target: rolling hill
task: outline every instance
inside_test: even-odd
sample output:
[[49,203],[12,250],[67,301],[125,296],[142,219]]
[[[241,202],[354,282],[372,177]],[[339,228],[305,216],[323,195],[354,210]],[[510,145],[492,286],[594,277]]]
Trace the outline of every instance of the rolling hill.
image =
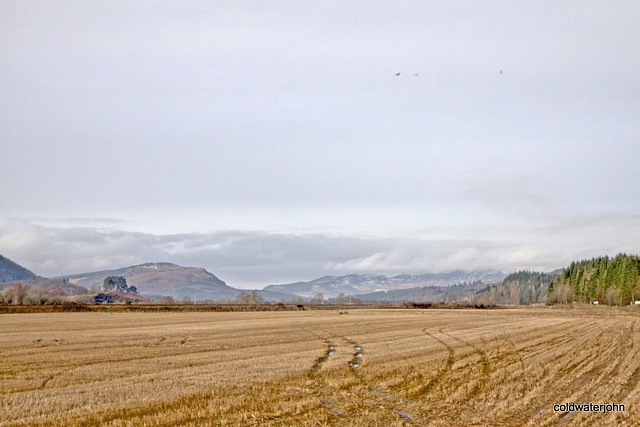
[[488,283],[501,281],[505,275],[495,271],[477,271],[471,272],[455,271],[448,273],[443,273],[412,275],[406,274],[389,277],[382,275],[360,274],[354,274],[343,276],[327,276],[308,282],[299,282],[277,285],[270,285],[264,288],[265,291],[274,291],[298,295],[305,297],[311,297],[320,293],[327,298],[334,297],[342,293],[346,295],[354,295],[422,287],[439,286],[447,286],[465,283],[481,282]]
[[477,281],[470,283],[463,283],[445,286],[430,286],[383,291],[379,291],[365,294],[356,295],[356,298],[364,302],[444,302],[448,303],[469,300],[471,300],[477,292],[487,287],[487,283]]
[[562,268],[548,273],[528,271],[520,271],[507,275],[502,282],[488,286],[476,292],[473,298],[476,301],[486,303],[522,305],[526,305],[547,302],[547,299],[549,287],[562,272]]
[[7,258],[0,255],[0,282],[9,282],[27,280],[33,280],[39,278],[38,276],[29,270],[21,266]]
[[141,295],[166,295],[178,298],[185,296],[193,298],[194,293],[197,299],[225,299],[234,298],[240,291],[225,284],[226,283],[207,271],[203,268],[185,267],[169,263],[148,263],[119,269],[77,274],[67,277],[71,283],[89,288],[93,286],[102,286],[104,278],[108,276],[125,276],[128,286],[135,285]]

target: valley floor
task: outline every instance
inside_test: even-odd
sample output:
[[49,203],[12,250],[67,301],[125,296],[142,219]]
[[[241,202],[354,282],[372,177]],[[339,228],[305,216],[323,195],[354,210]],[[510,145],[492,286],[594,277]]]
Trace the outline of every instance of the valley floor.
[[[0,426],[45,425],[194,425],[350,426],[553,425],[633,425],[640,417],[640,310],[583,307],[558,309],[460,310],[354,310],[342,315],[334,311],[194,313],[73,313],[0,315]],[[554,411],[553,406],[568,403],[613,403],[626,406],[624,411],[606,413]]]

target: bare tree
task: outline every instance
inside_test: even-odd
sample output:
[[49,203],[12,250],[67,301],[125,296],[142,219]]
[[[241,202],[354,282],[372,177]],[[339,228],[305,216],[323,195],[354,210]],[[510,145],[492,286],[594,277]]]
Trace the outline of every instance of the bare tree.
[[321,293],[317,293],[312,299],[310,303],[313,304],[323,304],[324,302],[324,295]]

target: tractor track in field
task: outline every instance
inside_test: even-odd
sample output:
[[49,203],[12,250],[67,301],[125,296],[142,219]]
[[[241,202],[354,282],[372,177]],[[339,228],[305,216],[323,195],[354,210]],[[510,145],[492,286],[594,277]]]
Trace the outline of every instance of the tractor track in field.
[[361,402],[370,402],[370,405],[399,417],[403,422],[403,424],[415,425],[414,416],[410,411],[406,409],[407,404],[413,403],[391,393],[375,384],[374,385],[360,369],[363,366],[364,350],[363,346],[356,341],[344,336],[340,337],[352,346],[353,350],[351,359],[348,363],[352,373],[363,387],[359,392]]
[[[628,378],[624,384],[623,388],[616,398],[616,401],[620,402],[624,402],[625,398],[640,385],[640,367],[637,367]],[[636,330],[637,320],[635,320],[631,323],[629,336],[631,339],[625,342],[625,347],[628,353],[633,354],[634,344],[635,340],[634,339],[638,333]],[[623,357],[621,354],[621,360],[626,354],[626,352]],[[621,352],[624,349],[620,348]]]
[[324,339],[325,344],[326,348],[323,354],[317,358],[309,370],[310,375],[316,374],[322,367],[324,363],[328,361],[329,357],[333,355],[335,350],[335,346],[332,341],[328,339]]
[[442,345],[447,349],[448,355],[444,365],[429,381],[413,394],[413,397],[418,397],[423,396],[431,392],[443,379],[452,369],[453,365],[455,362],[455,351],[453,347],[440,338],[427,331],[428,328],[423,328],[422,332]]
[[[552,388],[553,393],[545,398],[535,411],[531,413],[532,417],[540,417],[552,405],[561,401],[561,395],[576,401],[580,400],[580,396],[587,394],[598,385],[593,383],[590,387],[586,387],[595,377],[602,367],[610,362],[600,363],[590,367],[591,363],[599,360],[602,352],[601,340],[606,331],[602,327],[597,335],[592,332],[592,325],[583,325],[571,331],[571,338],[566,334],[562,342],[557,345],[569,345],[572,341],[576,342],[557,356],[551,359],[551,364],[563,366],[549,378],[549,382],[558,386]],[[597,351],[591,352],[583,358],[578,357],[580,350],[584,345],[586,339],[595,342]],[[567,411],[566,413],[558,413],[558,420],[562,422],[570,422],[573,414]],[[567,358],[571,363],[562,363]],[[540,351],[536,356],[545,353]]]
[[304,330],[308,333],[323,341],[326,347],[323,353],[319,356],[316,359],[312,365],[308,370],[308,374],[312,376],[318,373],[322,367],[329,359],[335,352],[335,345],[332,339],[336,337],[329,335],[321,335],[309,330]]
[[[392,394],[377,385],[372,383],[362,371],[365,354],[365,350],[362,344],[350,337],[329,332],[322,334],[306,330],[311,334],[325,343],[326,347],[323,354],[319,356],[308,370],[307,374],[313,382],[310,392],[319,399],[323,410],[327,413],[331,422],[339,423],[344,420],[343,416],[356,408],[364,406],[374,410],[383,411],[395,418],[399,418],[405,425],[414,425],[413,416],[405,407],[410,402]],[[348,353],[350,357],[346,363],[351,374],[355,381],[354,386],[340,387],[329,383],[323,375],[324,366],[335,354],[342,360],[347,357],[345,347],[349,348]]]
[[336,421],[344,415],[345,405],[338,389],[327,381],[324,375],[323,367],[335,353],[339,346],[335,343],[339,337],[333,334],[329,333],[320,334],[310,330],[304,330],[323,342],[325,346],[324,352],[319,356],[316,359],[307,371],[309,381],[307,393],[311,394],[317,398],[320,404],[321,409],[326,413],[330,421]]
[[491,372],[492,370],[490,361],[485,351],[467,341],[453,335],[444,331],[444,327],[439,330],[440,333],[449,337],[452,339],[472,348],[476,354],[480,357],[480,362],[482,365],[482,369],[478,382],[471,391],[467,399],[471,399],[479,395],[489,381]]
[[362,364],[364,353],[362,346],[355,341],[343,336],[339,338],[341,338],[352,346],[354,350],[353,351],[351,360],[348,363],[351,368],[352,368],[353,372],[357,374],[356,368],[357,370]]

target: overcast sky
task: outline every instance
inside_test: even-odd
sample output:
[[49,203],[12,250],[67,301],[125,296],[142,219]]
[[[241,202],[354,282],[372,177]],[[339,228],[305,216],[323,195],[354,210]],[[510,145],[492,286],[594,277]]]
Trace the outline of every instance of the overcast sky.
[[350,273],[414,273],[480,269],[556,269],[573,260],[640,250],[640,3],[636,1],[349,1],[100,1],[96,2],[1,0],[0,15],[0,253],[41,275],[53,276],[159,261],[204,267],[234,287],[248,287]]

